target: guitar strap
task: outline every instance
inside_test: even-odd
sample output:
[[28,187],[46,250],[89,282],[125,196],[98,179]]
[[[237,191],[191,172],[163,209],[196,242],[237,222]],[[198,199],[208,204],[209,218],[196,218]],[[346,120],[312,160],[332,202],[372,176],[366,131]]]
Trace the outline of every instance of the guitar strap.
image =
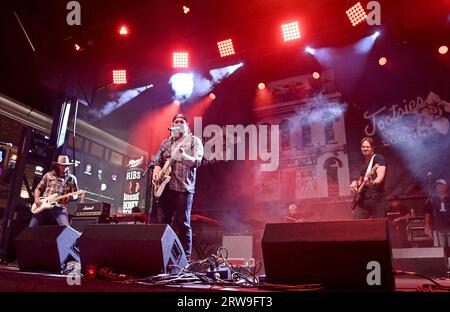
[[368,166],[366,170],[365,176],[367,176],[371,170],[372,170],[374,157],[377,155],[375,154],[374,154],[369,162]]

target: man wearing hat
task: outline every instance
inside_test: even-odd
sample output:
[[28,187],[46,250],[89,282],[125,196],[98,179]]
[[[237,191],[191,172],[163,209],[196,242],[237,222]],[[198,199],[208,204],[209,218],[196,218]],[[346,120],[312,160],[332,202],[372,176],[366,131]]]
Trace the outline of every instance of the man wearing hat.
[[436,195],[428,198],[425,207],[425,235],[431,236],[434,230],[440,247],[450,247],[450,198],[448,194],[448,188],[447,181],[443,179],[438,179],[435,184]]
[[170,137],[162,142],[155,161],[156,165],[154,169],[152,178],[153,184],[158,180],[158,176],[167,160],[174,159],[171,166],[170,181],[165,187],[159,200],[158,209],[158,222],[171,225],[173,218],[178,229],[178,236],[189,261],[192,249],[192,230],[190,222],[190,217],[193,200],[193,196],[195,191],[196,169],[200,166],[203,155],[203,147],[201,139],[191,134],[190,131],[187,117],[183,114],[178,114],[173,117]]
[[[53,169],[45,174],[37,186],[34,193],[35,204],[39,206],[42,202],[40,197],[45,197],[57,193],[60,195],[69,194],[78,190],[77,180],[75,176],[70,173],[70,166],[74,164],[70,162],[68,156],[63,155],[59,155],[57,161],[53,163]],[[50,219],[55,220],[60,225],[69,225],[67,209],[67,205],[70,200],[78,200],[78,195],[71,195],[69,198],[62,200],[54,207],[50,209],[46,209],[32,216],[29,226],[32,227],[43,225]]]

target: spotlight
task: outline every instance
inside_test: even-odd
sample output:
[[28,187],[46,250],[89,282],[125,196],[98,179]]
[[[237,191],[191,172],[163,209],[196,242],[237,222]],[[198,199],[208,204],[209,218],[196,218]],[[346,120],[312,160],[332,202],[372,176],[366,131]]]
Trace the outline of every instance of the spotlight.
[[258,84],[258,89],[262,90],[266,88],[264,87],[266,87],[264,83],[262,83],[262,82]]
[[122,25],[119,27],[119,31],[118,31],[120,36],[124,37],[128,35],[129,31],[127,26],[126,25]]
[[185,52],[174,52],[173,55],[173,68],[188,68],[189,62],[189,53]]
[[305,49],[305,53],[306,52],[310,54],[314,55],[314,49],[313,49],[310,47],[306,47]]
[[81,46],[76,43],[75,42],[74,47],[76,51],[80,51],[81,50]]
[[367,19],[367,15],[362,7],[360,2],[358,2],[358,3],[351,7],[346,11],[346,13],[353,27],[360,23],[366,19]]
[[184,6],[182,7],[183,11],[184,14],[188,14],[190,12],[190,8],[186,6]]
[[314,79],[319,79],[320,78],[320,74],[318,72],[314,72],[312,75]]
[[212,100],[216,99],[216,95],[214,93],[210,93],[209,96]]
[[448,52],[448,47],[444,45],[438,48],[440,49],[438,50],[440,54],[444,55],[445,54]]
[[384,66],[387,62],[387,58],[385,57],[381,57],[378,62],[380,64],[378,65]]
[[113,83],[116,84],[125,84],[127,83],[126,70],[113,70]]
[[376,38],[381,34],[379,33],[381,32],[377,31],[372,35]]
[[230,39],[226,39],[228,40],[225,40],[218,42],[217,43],[219,51],[220,57],[223,57],[235,54],[235,53],[232,40]]
[[301,38],[301,36],[298,22],[296,21],[297,22],[293,22],[281,25],[282,31],[284,42],[297,39]]

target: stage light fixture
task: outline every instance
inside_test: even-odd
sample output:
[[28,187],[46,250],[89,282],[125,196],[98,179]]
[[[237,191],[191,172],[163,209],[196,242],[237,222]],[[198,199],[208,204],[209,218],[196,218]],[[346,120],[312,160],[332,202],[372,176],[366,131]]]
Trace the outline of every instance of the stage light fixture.
[[210,93],[209,96],[212,100],[216,99],[216,95],[214,93]]
[[310,47],[306,47],[305,49],[305,53],[306,52],[313,55],[314,53],[314,49],[313,49]]
[[320,74],[317,72],[313,72],[312,76],[313,76],[314,79],[319,79],[320,78]]
[[384,66],[387,62],[387,58],[385,57],[381,57],[378,62],[380,64],[378,65]]
[[218,47],[219,51],[220,57],[226,57],[224,56],[234,55],[235,53],[233,45],[232,39],[229,39],[225,40],[217,42]]
[[129,31],[127,26],[125,25],[121,25],[119,28],[119,35],[123,37],[128,35]]
[[186,6],[184,6],[182,7],[183,11],[184,14],[188,14],[190,12],[190,8]]
[[266,86],[264,86],[266,85],[262,82],[258,84],[258,89],[262,90],[265,89]]
[[127,79],[126,70],[113,70],[113,83],[116,84],[125,84],[127,83]]
[[354,26],[355,26],[367,19],[367,15],[362,6],[360,2],[358,2],[347,10],[346,13],[353,27]]
[[295,40],[301,38],[301,35],[299,25],[297,21],[295,22],[293,22],[281,25],[282,32],[283,38],[285,42],[288,41]]
[[440,45],[438,52],[439,50],[439,53],[443,55],[447,53],[448,51],[448,47],[446,45],[442,45],[441,47]]
[[189,64],[189,53],[185,52],[174,52],[173,55],[173,68],[188,68]]
[[80,51],[81,50],[81,46],[79,44],[75,43],[74,46],[74,47],[76,51]]

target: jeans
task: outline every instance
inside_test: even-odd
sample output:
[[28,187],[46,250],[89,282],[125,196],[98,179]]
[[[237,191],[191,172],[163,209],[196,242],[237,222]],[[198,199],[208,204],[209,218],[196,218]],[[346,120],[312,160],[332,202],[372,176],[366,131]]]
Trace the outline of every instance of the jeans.
[[385,216],[386,201],[384,195],[378,194],[373,194],[370,198],[366,198],[362,199],[360,203],[356,207],[352,214],[352,219],[365,219],[384,218]]
[[180,192],[169,190],[165,190],[159,200],[158,209],[158,222],[171,225],[174,220],[178,229],[178,236],[185,252],[188,261],[190,260],[192,249],[192,230],[190,222],[191,212],[193,200],[193,193],[185,192]]
[[59,225],[69,225],[67,209],[59,207],[54,207],[50,209],[47,209],[37,214],[33,214],[29,224],[29,227],[34,227],[42,225],[46,225],[45,224],[47,220],[51,219],[55,220],[58,224]]

